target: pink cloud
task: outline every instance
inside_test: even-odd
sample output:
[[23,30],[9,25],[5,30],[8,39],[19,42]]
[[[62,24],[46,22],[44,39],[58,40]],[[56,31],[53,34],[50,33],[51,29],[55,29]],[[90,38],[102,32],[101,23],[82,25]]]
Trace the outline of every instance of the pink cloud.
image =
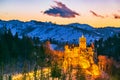
[[104,18],[104,16],[100,15],[95,12],[91,10],[90,11],[92,14],[93,15],[97,17]]
[[120,19],[120,15],[116,14],[113,15],[115,19]]
[[79,16],[79,13],[76,12],[70,9],[64,4],[60,2],[56,1],[53,1],[58,5],[56,6],[51,6],[51,8],[45,11],[44,10],[44,14],[46,14],[50,16],[58,17],[67,18],[73,18],[77,16],[75,15]]

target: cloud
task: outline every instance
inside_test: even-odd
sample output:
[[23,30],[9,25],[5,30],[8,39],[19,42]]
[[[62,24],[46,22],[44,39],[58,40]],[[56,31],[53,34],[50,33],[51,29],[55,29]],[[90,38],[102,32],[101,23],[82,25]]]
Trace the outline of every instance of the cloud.
[[95,12],[91,10],[90,11],[94,16],[102,18],[106,18],[104,16],[100,15]]
[[113,15],[115,19],[120,19],[120,15],[116,14]]
[[58,5],[56,6],[51,6],[51,8],[45,11],[44,10],[44,14],[46,14],[52,16],[66,18],[72,18],[76,17],[77,14],[78,16],[80,15],[76,12],[70,9],[64,4],[60,2],[56,1],[53,1]]

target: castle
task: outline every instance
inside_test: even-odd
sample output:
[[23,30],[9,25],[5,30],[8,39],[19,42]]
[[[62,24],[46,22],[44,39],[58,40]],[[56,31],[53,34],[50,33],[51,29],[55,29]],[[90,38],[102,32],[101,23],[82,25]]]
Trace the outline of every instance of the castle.
[[[65,47],[64,56],[63,67],[65,70],[69,68],[70,66],[75,67],[79,66],[84,69],[85,69],[86,73],[87,75],[87,73],[91,75],[99,75],[99,69],[97,65],[95,64],[94,59],[94,55],[95,55],[94,51],[94,47],[87,47],[86,43],[86,39],[82,34],[82,36],[79,40],[79,46],[77,47],[71,47],[67,45]],[[90,70],[92,71],[89,71]]]

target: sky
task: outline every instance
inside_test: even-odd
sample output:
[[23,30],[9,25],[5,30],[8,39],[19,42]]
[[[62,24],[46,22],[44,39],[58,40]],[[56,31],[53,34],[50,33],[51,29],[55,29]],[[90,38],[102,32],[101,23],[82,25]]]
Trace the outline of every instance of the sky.
[[66,24],[75,23],[88,24],[94,27],[102,27],[109,26],[120,27],[120,0],[0,0],[0,19],[5,20],[17,20],[26,21],[35,20],[45,22],[52,22],[58,24]]

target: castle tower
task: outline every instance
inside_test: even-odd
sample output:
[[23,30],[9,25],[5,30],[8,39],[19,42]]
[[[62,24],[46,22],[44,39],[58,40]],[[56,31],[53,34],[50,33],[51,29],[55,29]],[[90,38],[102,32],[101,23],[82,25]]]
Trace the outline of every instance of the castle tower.
[[86,39],[83,34],[82,36],[79,40],[79,47],[82,49],[86,49]]
[[64,50],[65,48],[65,52],[68,52],[69,48],[68,45],[65,45],[65,46]]

